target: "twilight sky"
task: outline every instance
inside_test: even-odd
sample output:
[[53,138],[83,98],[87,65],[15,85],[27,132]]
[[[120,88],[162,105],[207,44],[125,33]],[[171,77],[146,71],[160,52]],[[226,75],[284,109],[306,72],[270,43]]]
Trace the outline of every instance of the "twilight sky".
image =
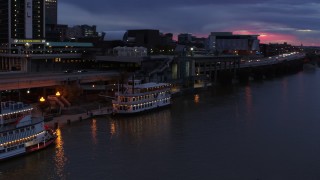
[[231,31],[237,34],[259,34],[261,42],[267,43],[272,42],[277,42],[281,43],[286,42],[296,45],[320,45],[320,4],[319,0],[236,0],[166,0],[159,1],[149,0],[59,0],[58,11],[58,22],[61,24],[68,24],[69,26],[85,24],[92,25],[97,25],[98,31],[137,29],[158,29],[164,33],[170,32],[175,34],[184,33],[191,33],[199,37],[207,37],[210,32]]

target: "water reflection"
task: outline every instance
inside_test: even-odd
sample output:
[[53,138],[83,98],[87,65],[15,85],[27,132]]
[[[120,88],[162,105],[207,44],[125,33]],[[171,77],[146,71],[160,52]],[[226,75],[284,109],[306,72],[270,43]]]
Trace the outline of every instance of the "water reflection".
[[251,116],[253,108],[252,101],[252,95],[251,88],[250,86],[246,86],[245,89],[245,98],[247,113]]
[[157,136],[160,136],[165,134],[169,131],[170,127],[171,113],[170,109],[164,109],[157,112],[152,112],[144,114],[140,114],[139,116],[123,117],[116,117],[110,121],[110,131],[112,135],[118,134],[123,140],[128,138],[134,141],[141,142],[146,138]]
[[56,131],[57,135],[56,144],[55,153],[56,155],[54,159],[55,167],[55,171],[58,177],[61,178],[65,178],[64,168],[66,164],[67,159],[66,159],[64,151],[64,147],[63,146],[64,144],[60,128],[59,127]]
[[200,99],[199,94],[195,94],[197,95],[194,95],[194,101],[197,105],[199,103]]
[[116,124],[115,120],[112,119],[110,122],[110,131],[111,137],[116,134],[117,131]]
[[92,137],[93,144],[97,144],[97,126],[96,119],[92,119],[91,129]]

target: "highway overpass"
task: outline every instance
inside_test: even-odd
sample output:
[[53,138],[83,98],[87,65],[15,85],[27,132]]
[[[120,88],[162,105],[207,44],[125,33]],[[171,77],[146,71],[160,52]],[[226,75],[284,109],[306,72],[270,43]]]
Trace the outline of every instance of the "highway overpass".
[[117,79],[120,75],[119,72],[113,71],[88,71],[90,72],[74,73],[53,73],[49,72],[45,73],[18,73],[10,72],[0,73],[0,91],[7,90],[13,90],[33,88],[46,87],[65,84],[65,83],[72,82],[76,81],[81,84],[84,83],[89,83],[101,81],[108,81]]

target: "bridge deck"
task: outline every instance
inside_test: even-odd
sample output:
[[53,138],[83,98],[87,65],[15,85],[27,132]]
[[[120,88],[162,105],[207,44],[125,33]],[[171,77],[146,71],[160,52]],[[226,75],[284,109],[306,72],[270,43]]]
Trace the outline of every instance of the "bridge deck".
[[78,73],[50,73],[52,72],[44,73],[0,73],[0,91],[3,90],[24,89],[28,88],[45,87],[49,86],[60,85],[65,82],[72,81],[79,81],[82,83],[88,83],[98,81],[104,81],[111,80],[118,77],[119,73],[114,71],[104,72],[92,71],[94,72]]

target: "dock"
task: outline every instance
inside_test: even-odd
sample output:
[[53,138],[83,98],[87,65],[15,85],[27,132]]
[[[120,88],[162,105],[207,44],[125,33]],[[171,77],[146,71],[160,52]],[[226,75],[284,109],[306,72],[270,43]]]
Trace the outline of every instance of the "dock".
[[56,128],[55,129],[61,126],[68,125],[72,124],[70,123],[81,121],[87,119],[92,118],[96,116],[101,116],[108,115],[112,114],[112,107],[103,107],[101,108],[92,110],[88,110],[88,111],[84,113],[72,114],[63,115],[51,118],[53,119],[44,123],[46,125],[52,128]]

